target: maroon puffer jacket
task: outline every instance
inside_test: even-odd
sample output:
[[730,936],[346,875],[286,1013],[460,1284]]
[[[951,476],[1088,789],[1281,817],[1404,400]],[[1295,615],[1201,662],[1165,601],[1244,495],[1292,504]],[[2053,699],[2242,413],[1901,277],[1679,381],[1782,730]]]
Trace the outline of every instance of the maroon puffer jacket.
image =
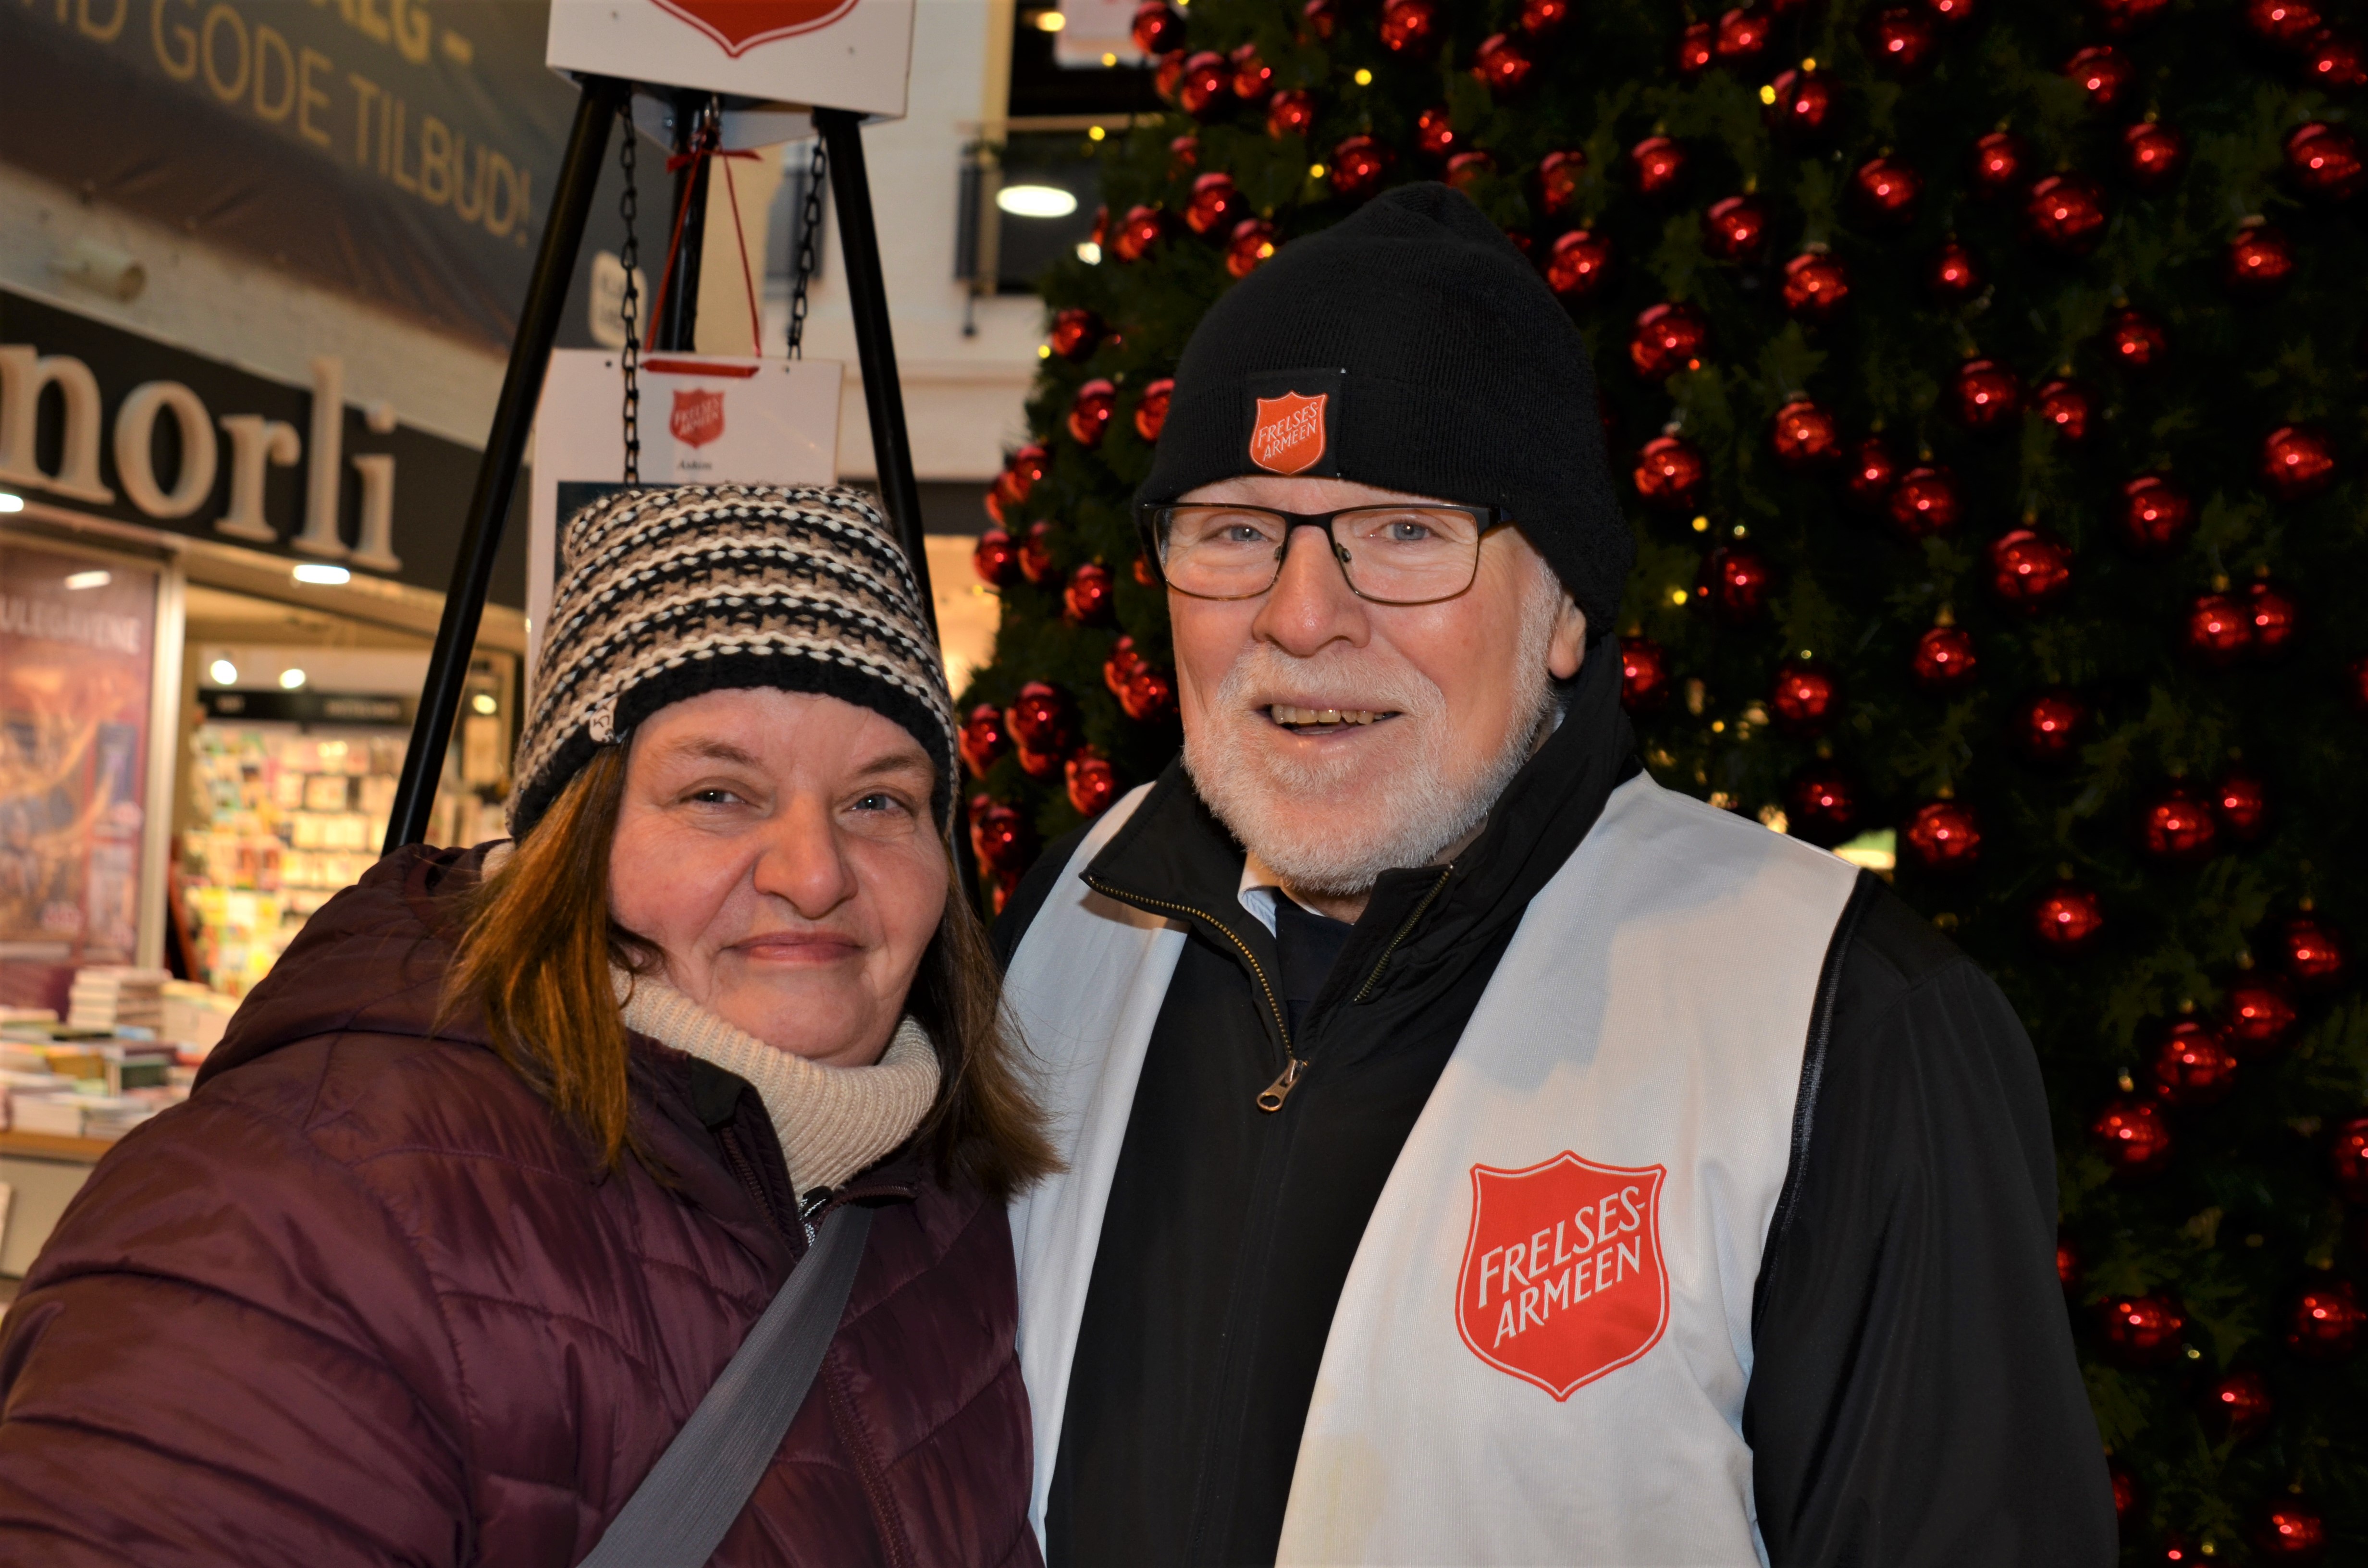
[[[326,906],[242,1008],[189,1102],[135,1132],[100,1163],[35,1266],[0,1339],[0,1562],[328,1568],[349,1563],[562,1565],[585,1556],[678,1429],[804,1249],[779,1142],[754,1091],[720,1071],[636,1036],[636,1090],[647,1149],[673,1176],[669,1187],[635,1163],[605,1178],[463,1016],[430,1039],[448,949],[435,936],[437,904],[476,876],[473,851],[404,851]],[[1037,1564],[1029,1524],[1030,1415],[1015,1355],[1015,1268],[1003,1206],[892,1162],[843,1189],[879,1210],[835,1346],[771,1468],[713,1560],[722,1564]]]

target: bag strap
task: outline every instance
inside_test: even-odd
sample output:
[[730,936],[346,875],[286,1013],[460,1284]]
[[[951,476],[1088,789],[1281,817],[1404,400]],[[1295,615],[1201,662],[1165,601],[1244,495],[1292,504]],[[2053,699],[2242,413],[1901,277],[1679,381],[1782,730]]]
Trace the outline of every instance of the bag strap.
[[579,1568],[699,1568],[707,1562],[743,1510],[814,1383],[846,1307],[873,1215],[868,1208],[846,1203],[827,1215],[812,1247],[770,1302],[702,1400]]

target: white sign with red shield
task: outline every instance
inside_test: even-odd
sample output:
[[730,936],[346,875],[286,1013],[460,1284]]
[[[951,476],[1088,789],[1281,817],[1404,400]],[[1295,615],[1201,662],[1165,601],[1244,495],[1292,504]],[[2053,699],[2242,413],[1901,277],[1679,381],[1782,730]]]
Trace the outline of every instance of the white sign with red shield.
[[552,0],[546,61],[554,69],[605,74],[645,84],[697,88],[774,102],[845,109],[892,119],[905,114],[916,0]]

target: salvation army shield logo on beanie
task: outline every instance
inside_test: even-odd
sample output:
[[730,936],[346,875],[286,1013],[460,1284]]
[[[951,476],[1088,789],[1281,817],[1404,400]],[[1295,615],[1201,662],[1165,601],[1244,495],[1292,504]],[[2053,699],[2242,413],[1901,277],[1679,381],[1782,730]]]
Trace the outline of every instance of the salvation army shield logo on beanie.
[[1255,473],[1333,477],[1447,501],[1502,506],[1562,579],[1597,635],[1611,631],[1635,547],[1611,479],[1588,347],[1562,305],[1526,259],[1464,195],[1438,183],[1393,188],[1335,227],[1291,243],[1217,301],[1196,328],[1180,358],[1153,468],[1136,498],[1163,504],[1215,481]]

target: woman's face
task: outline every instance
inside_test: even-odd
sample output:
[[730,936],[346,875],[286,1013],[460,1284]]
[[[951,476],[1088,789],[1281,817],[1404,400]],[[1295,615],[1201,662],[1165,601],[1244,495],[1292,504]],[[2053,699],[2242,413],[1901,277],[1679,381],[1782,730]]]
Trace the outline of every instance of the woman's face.
[[610,912],[620,925],[659,948],[669,984],[773,1047],[832,1065],[868,1065],[879,1060],[903,1015],[905,995],[949,896],[948,860],[930,812],[933,764],[905,728],[870,710],[834,698],[763,688],[716,691],[670,705],[639,725],[632,737],[609,875]]

